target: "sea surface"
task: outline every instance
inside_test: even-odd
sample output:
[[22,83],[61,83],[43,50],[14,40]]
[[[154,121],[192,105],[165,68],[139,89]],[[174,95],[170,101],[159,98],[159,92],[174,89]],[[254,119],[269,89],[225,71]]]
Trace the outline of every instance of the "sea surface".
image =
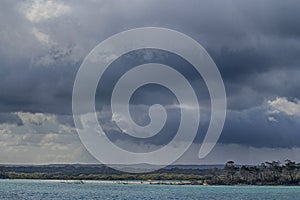
[[54,199],[100,199],[104,200],[117,199],[126,199],[130,200],[137,199],[157,199],[161,200],[174,199],[186,199],[239,200],[276,200],[296,200],[300,199],[300,187],[294,186],[208,186],[186,185],[157,185],[135,184],[117,184],[112,182],[92,181],[85,181],[84,184],[76,184],[72,182],[41,180],[0,180],[0,199]]

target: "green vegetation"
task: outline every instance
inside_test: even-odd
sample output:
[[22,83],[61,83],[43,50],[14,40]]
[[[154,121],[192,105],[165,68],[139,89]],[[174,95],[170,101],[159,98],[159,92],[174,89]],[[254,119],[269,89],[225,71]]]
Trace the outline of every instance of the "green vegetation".
[[92,166],[92,167],[85,166],[81,167],[69,165],[60,167],[28,167],[27,172],[24,167],[15,167],[11,169],[8,166],[6,173],[4,169],[0,169],[0,178],[21,179],[47,179],[70,180],[152,180],[181,180],[190,181],[191,184],[204,184],[202,183],[213,185],[252,185],[300,185],[300,164],[290,160],[287,160],[283,165],[278,161],[266,162],[256,166],[249,166],[245,165],[241,166],[237,166],[233,161],[228,161],[223,168],[193,169],[176,168],[162,169],[155,172],[140,174],[129,174],[116,171],[103,166],[99,167]]
[[226,163],[222,173],[217,176],[211,177],[207,179],[208,184],[229,185],[243,184],[248,185],[300,185],[300,164],[290,160],[286,160],[285,164],[282,164],[278,161],[266,162],[261,164],[257,166],[248,166],[244,165],[240,167],[235,166],[233,161],[229,161]]

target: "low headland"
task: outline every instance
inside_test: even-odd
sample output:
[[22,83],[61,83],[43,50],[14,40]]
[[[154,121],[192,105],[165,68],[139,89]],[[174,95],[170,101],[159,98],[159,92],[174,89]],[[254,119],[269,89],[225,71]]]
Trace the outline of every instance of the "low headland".
[[[72,183],[81,184],[88,180],[91,181],[108,181],[112,183],[123,184],[156,184],[179,185],[300,185],[300,164],[290,160],[286,160],[283,164],[278,161],[265,162],[259,165],[236,165],[232,160],[222,165],[173,165],[153,172],[145,173],[127,173],[115,170],[104,165],[98,164],[60,164],[38,165],[0,165],[0,179],[36,179],[57,180],[63,183]],[[146,166],[139,165],[135,166],[131,166],[137,169]]]

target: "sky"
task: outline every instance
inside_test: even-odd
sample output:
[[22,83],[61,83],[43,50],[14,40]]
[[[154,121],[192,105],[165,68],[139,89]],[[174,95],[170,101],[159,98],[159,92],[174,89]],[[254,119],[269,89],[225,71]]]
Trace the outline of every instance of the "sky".
[[[238,163],[255,164],[269,160],[281,160],[289,159],[300,161],[300,55],[300,30],[299,1],[259,0],[250,1],[230,0],[226,1],[178,0],[125,0],[113,1],[109,0],[65,1],[38,0],[26,1],[16,1],[2,0],[0,4],[0,163],[14,164],[19,163],[34,164],[57,163],[93,163],[97,162],[87,151],[81,143],[75,128],[72,115],[72,90],[76,74],[83,60],[95,46],[113,34],[134,28],[151,26],[167,28],[182,32],[199,42],[207,51],[215,62],[223,79],[227,96],[227,115],[223,131],[217,145],[209,155],[201,160],[196,157],[201,143],[201,134],[203,130],[199,130],[199,136],[188,151],[175,163],[194,164],[211,164],[224,163],[228,160],[234,160]],[[146,88],[144,93],[136,94],[136,114],[146,110],[141,105],[153,103]],[[166,92],[160,88],[153,95],[159,100],[164,99]],[[171,132],[176,126],[176,117],[172,117],[168,124],[172,126],[165,132]],[[140,119],[139,114],[134,117],[142,123],[146,123],[148,117]],[[181,61],[172,59],[169,64],[175,64]],[[187,76],[193,79],[193,72],[187,72]],[[204,96],[202,105],[207,105],[207,100]],[[120,139],[118,135],[113,135],[112,140]],[[168,137],[155,141],[163,143]],[[103,116],[104,111],[99,109],[99,115]],[[101,102],[101,95],[97,100]],[[114,75],[114,70],[109,75]]]

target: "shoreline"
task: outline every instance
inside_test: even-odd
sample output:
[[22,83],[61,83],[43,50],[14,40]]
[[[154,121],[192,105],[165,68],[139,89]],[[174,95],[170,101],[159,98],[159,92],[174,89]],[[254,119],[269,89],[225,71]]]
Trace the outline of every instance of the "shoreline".
[[89,180],[81,179],[83,180],[62,179],[0,179],[0,181],[25,181],[23,182],[30,181],[49,182],[67,184],[105,184],[126,185],[179,185],[208,186],[226,186],[230,187],[241,186],[259,186],[263,187],[267,186],[274,187],[299,187],[300,185],[294,184],[295,185],[290,185],[266,184],[265,185],[259,184],[255,185],[245,184],[234,184],[230,185],[220,184],[205,184],[201,183],[197,184],[192,184],[192,182],[187,180],[186,181],[174,180],[147,180],[149,181],[141,180]]
[[150,184],[159,185],[163,184],[174,185],[244,185],[271,186],[275,185],[298,186],[300,185],[300,164],[290,160],[287,160],[283,165],[278,161],[266,162],[256,166],[239,165],[234,163],[234,161],[229,161],[221,168],[216,168],[216,166],[211,166],[205,169],[200,167],[196,168],[192,166],[184,168],[169,167],[148,173],[128,173],[115,170],[103,165],[57,165],[35,166],[2,166],[0,169],[0,178],[17,179],[34,179],[57,180],[63,180],[60,182],[80,182],[80,180],[106,181],[111,183],[126,184]]

